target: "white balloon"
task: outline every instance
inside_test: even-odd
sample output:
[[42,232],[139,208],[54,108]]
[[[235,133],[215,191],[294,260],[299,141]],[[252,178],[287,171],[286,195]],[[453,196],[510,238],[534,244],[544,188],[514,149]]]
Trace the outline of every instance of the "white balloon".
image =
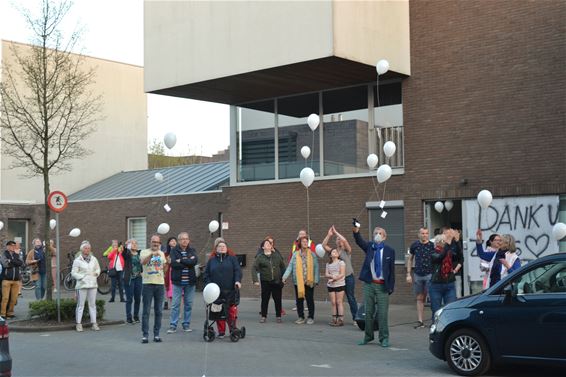
[[164,180],[164,176],[160,172],[156,172],[154,176],[154,177],[157,181],[162,182]]
[[483,209],[487,209],[491,203],[493,198],[491,192],[487,190],[482,190],[478,193],[477,198],[477,200],[479,204]]
[[382,59],[378,61],[376,65],[376,70],[379,75],[382,75],[386,73],[389,69],[389,63],[387,60],[383,59]]
[[323,244],[317,244],[315,249],[316,253],[319,258],[323,258],[325,256],[326,252],[326,251],[322,245]]
[[307,120],[308,125],[310,129],[314,132],[318,126],[320,122],[320,119],[318,115],[313,113],[314,114],[310,114]]
[[0,222],[0,230],[3,229],[4,225],[4,224],[1,220]]
[[210,222],[208,227],[209,227],[210,234],[211,233],[216,232],[218,230],[219,226],[219,222],[215,220],[214,220]]
[[165,146],[169,149],[172,149],[175,145],[177,141],[176,133],[170,132],[164,136],[164,142]]
[[395,143],[391,141],[388,141],[384,144],[383,149],[384,153],[388,158],[392,157],[395,153],[396,149],[396,147]]
[[80,236],[81,232],[82,231],[78,228],[74,228],[70,231],[69,236],[73,237],[77,237]]
[[558,241],[566,237],[566,224],[564,223],[557,222],[553,227],[552,232],[553,238]]
[[314,171],[310,168],[306,167],[301,170],[300,175],[300,179],[304,186],[307,188],[313,183],[315,175]]
[[449,211],[453,208],[454,204],[453,201],[449,200],[446,200],[444,204],[444,208],[448,211]]
[[442,212],[444,208],[444,204],[440,201],[436,201],[438,202],[435,202],[434,207],[437,212],[440,213]]
[[160,234],[166,234],[170,231],[170,227],[169,224],[165,223],[162,223],[158,226],[157,231]]
[[377,179],[379,183],[383,183],[385,182],[390,178],[392,174],[392,170],[390,166],[386,164],[383,164],[378,168],[377,173]]
[[369,154],[367,158],[367,164],[370,169],[374,169],[377,165],[378,161],[378,157],[377,155],[372,153],[373,154]]
[[53,229],[51,230],[55,229],[55,228],[57,225],[57,223],[55,219],[50,219],[49,223],[50,229]]
[[301,149],[301,154],[304,159],[306,159],[310,156],[311,152],[310,148],[307,146],[303,146]]
[[203,297],[206,304],[211,304],[218,299],[218,298],[220,294],[220,287],[215,283],[208,283],[203,290]]

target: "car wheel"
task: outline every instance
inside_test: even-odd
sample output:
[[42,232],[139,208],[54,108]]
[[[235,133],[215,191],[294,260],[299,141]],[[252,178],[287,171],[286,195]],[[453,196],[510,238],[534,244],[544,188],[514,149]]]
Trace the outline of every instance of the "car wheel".
[[445,357],[450,367],[458,374],[464,376],[475,376],[483,374],[490,368],[491,358],[487,345],[482,336],[475,331],[470,329],[460,329],[451,334],[445,345]]

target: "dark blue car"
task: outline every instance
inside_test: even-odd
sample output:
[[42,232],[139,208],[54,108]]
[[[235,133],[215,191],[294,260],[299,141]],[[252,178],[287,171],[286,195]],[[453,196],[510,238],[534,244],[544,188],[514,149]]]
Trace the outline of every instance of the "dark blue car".
[[466,376],[482,375],[494,364],[504,364],[514,362],[542,365],[566,366],[566,253],[558,253],[532,261],[511,274],[492,287],[479,294],[467,297],[452,303],[437,311],[430,329],[430,352],[440,359],[445,360],[456,373]]

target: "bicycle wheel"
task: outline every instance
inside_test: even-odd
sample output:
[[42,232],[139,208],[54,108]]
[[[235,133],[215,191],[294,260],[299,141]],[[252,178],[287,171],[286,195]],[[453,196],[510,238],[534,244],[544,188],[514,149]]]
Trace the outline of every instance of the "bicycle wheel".
[[105,295],[109,293],[111,289],[111,280],[108,276],[107,271],[102,271],[98,277],[97,280],[98,286],[97,290],[100,294]]
[[36,282],[31,279],[31,268],[28,266],[21,270],[22,287],[24,290],[28,290],[35,289],[35,283]]
[[72,291],[75,290],[76,282],[76,281],[72,276],[70,272],[65,276],[63,283],[64,288],[68,291]]

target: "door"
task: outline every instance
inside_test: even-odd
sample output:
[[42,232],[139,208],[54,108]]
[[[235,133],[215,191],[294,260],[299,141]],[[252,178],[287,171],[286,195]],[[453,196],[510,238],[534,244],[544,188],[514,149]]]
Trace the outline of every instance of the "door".
[[12,240],[22,245],[20,247],[24,257],[28,249],[28,220],[22,219],[8,219],[8,240]]
[[507,286],[514,291],[514,295],[509,299],[503,299],[504,295],[501,295],[501,304],[496,332],[498,346],[502,356],[510,358],[522,357],[535,358],[560,358],[566,360],[566,327],[566,261],[548,261],[550,262],[527,270],[511,281]]

